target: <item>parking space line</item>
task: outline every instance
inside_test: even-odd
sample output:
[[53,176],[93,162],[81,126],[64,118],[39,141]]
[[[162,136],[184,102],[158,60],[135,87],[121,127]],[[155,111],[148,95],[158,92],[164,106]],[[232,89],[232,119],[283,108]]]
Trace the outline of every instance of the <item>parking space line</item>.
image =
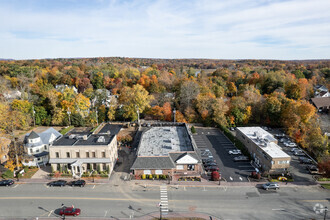
[[11,188],[14,188],[18,187],[18,184],[17,184],[13,187]]
[[51,215],[54,210],[51,210],[48,215],[48,217]]

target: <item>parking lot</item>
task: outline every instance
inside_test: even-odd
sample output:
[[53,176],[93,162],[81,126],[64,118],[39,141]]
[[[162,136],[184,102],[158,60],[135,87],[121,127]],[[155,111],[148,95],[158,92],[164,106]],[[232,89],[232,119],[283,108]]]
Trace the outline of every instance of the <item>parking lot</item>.
[[[207,158],[212,155],[214,159],[217,163],[220,170],[221,176],[223,179],[229,182],[244,182],[248,181],[247,177],[251,174],[252,171],[255,171],[254,167],[248,162],[234,162],[233,158],[241,155],[229,155],[227,151],[237,149],[231,141],[219,130],[215,128],[196,128],[196,132],[193,136],[197,146],[201,152],[201,158]],[[210,154],[204,153],[209,151]]]

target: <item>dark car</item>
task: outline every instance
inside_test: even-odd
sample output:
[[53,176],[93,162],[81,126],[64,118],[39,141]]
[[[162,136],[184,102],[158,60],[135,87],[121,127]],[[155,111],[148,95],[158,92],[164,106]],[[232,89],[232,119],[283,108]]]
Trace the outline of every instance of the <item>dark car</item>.
[[64,186],[67,184],[67,181],[63,180],[58,180],[56,181],[55,181],[48,183],[48,186],[52,187],[55,186],[63,187]]
[[60,211],[60,215],[63,216],[78,216],[81,212],[82,211],[78,208],[70,207],[63,207]]
[[84,187],[86,183],[85,180],[78,180],[70,182],[69,186],[70,185],[71,186],[77,186]]
[[317,166],[313,165],[310,165],[306,167],[306,168],[310,174],[319,174],[319,170]]
[[242,162],[249,161],[249,158],[246,156],[237,156],[239,157],[235,157],[233,158],[234,162]]
[[304,157],[299,157],[299,159],[300,163],[305,164],[312,164],[312,160],[308,158]]
[[0,186],[9,186],[14,184],[14,181],[12,180],[1,180],[0,182]]
[[203,164],[208,163],[214,162],[214,163],[217,161],[211,158],[206,158],[208,159],[202,159],[202,162]]
[[209,166],[204,169],[208,172],[217,171],[220,169],[216,166]]
[[206,163],[205,162],[204,167],[213,166],[217,166],[217,163],[213,162],[209,162],[211,163]]

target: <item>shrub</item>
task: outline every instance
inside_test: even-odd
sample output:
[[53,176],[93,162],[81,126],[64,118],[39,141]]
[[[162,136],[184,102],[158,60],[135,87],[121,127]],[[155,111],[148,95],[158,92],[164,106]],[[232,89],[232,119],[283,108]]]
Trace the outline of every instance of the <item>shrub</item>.
[[148,178],[151,179],[153,179],[153,175],[151,174],[149,174]]
[[13,174],[14,174],[13,171],[8,170],[6,171],[2,174],[2,178],[13,178],[14,177]]
[[141,178],[144,179],[146,179],[146,174],[142,174]]
[[196,130],[194,126],[192,126],[191,129],[191,131],[193,134],[196,133]]
[[108,177],[108,175],[106,174],[101,174],[100,177]]

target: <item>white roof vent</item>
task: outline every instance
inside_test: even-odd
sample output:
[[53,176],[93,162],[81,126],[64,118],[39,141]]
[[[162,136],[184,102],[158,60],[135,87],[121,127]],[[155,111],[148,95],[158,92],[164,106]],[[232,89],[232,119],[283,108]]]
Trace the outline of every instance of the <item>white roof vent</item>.
[[87,140],[88,139],[87,135],[84,135],[83,138],[83,140]]
[[105,140],[104,136],[100,136],[99,138],[98,136],[97,142],[100,143],[104,143],[105,141]]
[[77,135],[71,134],[69,137],[69,139],[74,139],[76,136]]

